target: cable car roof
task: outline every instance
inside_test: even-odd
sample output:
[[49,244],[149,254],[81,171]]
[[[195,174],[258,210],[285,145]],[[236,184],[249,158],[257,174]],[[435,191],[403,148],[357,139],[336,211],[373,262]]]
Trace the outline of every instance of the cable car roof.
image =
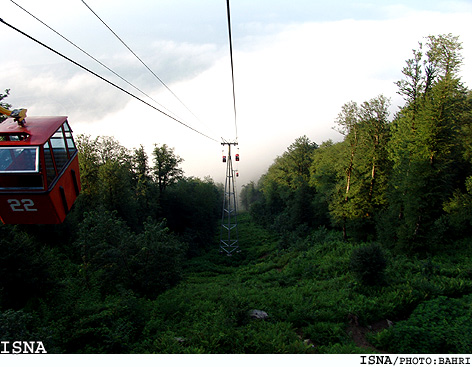
[[67,119],[67,116],[45,116],[43,117],[26,117],[24,126],[20,126],[13,118],[9,118],[0,123],[0,135],[5,136],[5,135],[16,136],[23,136],[27,135],[26,139],[18,141],[0,141],[0,145],[41,145],[45,143]]

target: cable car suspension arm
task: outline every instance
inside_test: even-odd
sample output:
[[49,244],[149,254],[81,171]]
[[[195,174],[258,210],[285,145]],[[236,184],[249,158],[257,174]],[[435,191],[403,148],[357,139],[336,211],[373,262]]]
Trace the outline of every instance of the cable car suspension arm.
[[1,106],[0,107],[0,114],[6,115],[13,118],[19,125],[23,126],[24,124],[24,120],[26,117],[27,109],[19,109],[9,110]]

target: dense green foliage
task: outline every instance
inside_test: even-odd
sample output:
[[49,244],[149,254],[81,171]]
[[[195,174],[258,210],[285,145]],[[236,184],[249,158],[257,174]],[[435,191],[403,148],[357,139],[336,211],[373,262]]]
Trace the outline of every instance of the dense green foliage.
[[472,347],[471,329],[472,311],[471,307],[472,303],[471,294],[458,299],[453,299],[442,296],[421,304],[416,308],[408,320],[399,322],[396,327],[383,331],[374,337],[372,337],[374,343],[382,348],[386,348],[390,351],[396,353],[429,353],[433,351],[436,353],[448,353],[469,354]]
[[378,244],[370,243],[370,244],[354,249],[352,252],[350,260],[350,269],[361,283],[365,285],[370,285],[381,284],[383,281],[384,273],[387,263],[383,250]]
[[[403,68],[404,78],[396,84],[406,103],[393,118],[389,116],[390,101],[381,95],[360,104],[352,101],[344,104],[335,122],[343,141],[315,143],[305,135],[295,140],[258,181],[245,185],[239,196],[245,212],[238,217],[240,252],[230,257],[218,253],[218,221],[221,214],[222,189],[209,178],[185,177],[179,166],[182,160],[168,145],[154,146],[151,164],[143,146],[130,151],[110,137],[77,136],[83,190],[63,225],[54,226],[0,226],[0,340],[41,340],[49,353],[461,353],[472,353],[472,151],[472,93],[460,81],[461,46],[456,36],[429,36]],[[263,320],[252,316],[253,309],[268,315]]]
[[436,251],[443,243],[470,235],[471,210],[470,197],[472,171],[471,146],[472,138],[471,131],[472,92],[463,85],[458,74],[462,61],[459,38],[451,35],[428,36],[426,45],[421,44],[403,70],[404,79],[398,81],[399,92],[407,102],[390,121],[389,116],[390,101],[381,95],[359,105],[351,101],[343,106],[336,121],[336,128],[345,138],[340,142],[327,141],[318,146],[305,136],[298,139],[277,159],[257,184],[253,183],[243,188],[244,203],[261,223],[281,233],[307,225],[311,228],[325,226],[342,229],[345,241],[349,238],[362,241],[378,239],[382,244],[413,252]]
[[[366,353],[380,351],[403,352],[435,352],[437,339],[426,339],[430,334],[441,330],[441,352],[470,351],[471,334],[467,332],[471,320],[470,309],[472,302],[468,296],[472,290],[472,269],[470,241],[464,241],[448,248],[447,252],[426,258],[384,251],[383,255],[388,261],[382,284],[366,285],[359,282],[356,273],[350,269],[353,253],[369,245],[343,241],[341,232],[324,229],[315,230],[306,235],[279,236],[253,223],[248,214],[240,215],[240,242],[245,244],[241,253],[232,257],[222,256],[212,249],[184,262],[181,272],[182,281],[168,290],[152,296],[142,296],[145,283],[138,275],[126,276],[127,269],[117,269],[111,261],[122,261],[114,255],[85,264],[75,265],[50,249],[49,259],[43,259],[42,267],[56,283],[32,296],[27,304],[2,308],[0,332],[2,339],[29,338],[43,340],[48,352],[135,353]],[[387,318],[396,322],[395,326],[368,337],[371,347],[362,346],[353,336],[356,328],[365,328]],[[157,252],[164,234],[162,224],[155,224],[146,230],[147,236],[139,236],[139,247],[154,241]],[[162,274],[157,274],[173,265],[167,263],[142,272],[141,276],[148,276],[153,290]],[[251,319],[249,312],[254,309],[264,310],[270,316],[265,320]],[[416,335],[422,334],[425,346],[419,344],[408,335],[414,326]],[[107,225],[120,222],[113,214]],[[133,258],[130,254],[128,261],[131,269]],[[118,280],[112,283],[111,273]],[[42,279],[32,279],[39,285]]]
[[64,223],[56,226],[0,226],[0,245],[2,249],[0,257],[0,318],[2,322],[0,333],[2,340],[42,340],[48,352],[131,352],[141,336],[150,313],[151,301],[180,282],[184,273],[185,262],[210,246],[216,232],[222,198],[221,190],[209,179],[185,178],[178,166],[183,160],[165,145],[153,149],[154,166],[150,166],[143,146],[130,152],[111,137],[91,138],[87,136],[77,136],[82,187],[82,192]]

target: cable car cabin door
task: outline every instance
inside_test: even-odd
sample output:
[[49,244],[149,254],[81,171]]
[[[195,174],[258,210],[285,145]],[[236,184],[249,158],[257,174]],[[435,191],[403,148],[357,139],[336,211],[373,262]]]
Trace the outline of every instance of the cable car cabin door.
[[57,224],[62,223],[77,197],[81,189],[79,173],[79,167],[77,151],[66,117],[44,117],[38,118],[32,117],[27,119],[25,126],[18,126],[13,120],[9,119],[0,124],[0,220],[6,224]]

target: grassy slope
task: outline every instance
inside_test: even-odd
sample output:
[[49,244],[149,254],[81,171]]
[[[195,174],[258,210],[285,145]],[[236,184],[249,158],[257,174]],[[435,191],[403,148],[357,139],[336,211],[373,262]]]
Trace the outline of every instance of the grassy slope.
[[[361,348],[355,341],[356,327],[369,331],[369,326],[381,320],[406,320],[418,304],[442,295],[458,298],[472,291],[472,266],[469,247],[458,245],[458,249],[424,260],[388,254],[389,261],[385,286],[365,287],[358,284],[349,269],[349,259],[353,248],[361,245],[343,242],[337,233],[320,230],[305,238],[280,239],[252,223],[247,215],[241,215],[239,225],[239,241],[242,252],[232,257],[220,255],[216,249],[191,261],[186,271],[186,278],[181,284],[158,297],[154,304],[154,312],[145,329],[145,342],[141,344],[141,352],[174,353],[354,353],[363,353],[376,350]],[[270,317],[266,320],[251,320],[248,315],[250,309],[264,310]]]

